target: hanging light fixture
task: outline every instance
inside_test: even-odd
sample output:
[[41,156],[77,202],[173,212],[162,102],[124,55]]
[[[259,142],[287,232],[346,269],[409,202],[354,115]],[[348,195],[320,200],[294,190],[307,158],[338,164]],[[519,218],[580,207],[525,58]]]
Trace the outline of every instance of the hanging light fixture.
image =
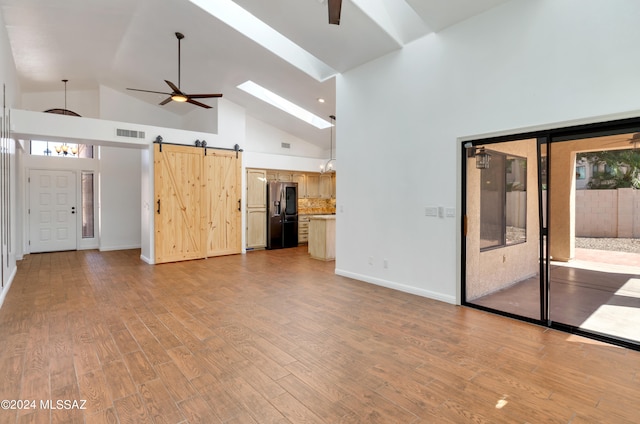
[[[73,156],[77,155],[78,151],[77,145],[70,147],[67,143],[63,143],[60,145],[55,145],[54,148],[57,154],[60,155],[66,156],[70,154]],[[64,108],[62,111],[63,116],[68,114],[67,105],[67,85],[68,79],[61,80],[64,84]]]
[[333,158],[333,133],[335,125],[335,121],[336,119],[335,115],[329,115],[330,119],[332,120],[332,124],[330,128],[331,132],[330,141],[330,157],[329,159],[322,168],[321,171],[322,173],[329,172],[336,172],[333,168],[334,163],[332,163],[336,160]]
[[63,114],[67,115],[67,85],[68,79],[63,79],[62,81],[64,84],[64,105]]
[[484,147],[481,147],[475,151],[476,167],[476,169],[488,169],[490,164],[491,156],[489,153],[487,153]]

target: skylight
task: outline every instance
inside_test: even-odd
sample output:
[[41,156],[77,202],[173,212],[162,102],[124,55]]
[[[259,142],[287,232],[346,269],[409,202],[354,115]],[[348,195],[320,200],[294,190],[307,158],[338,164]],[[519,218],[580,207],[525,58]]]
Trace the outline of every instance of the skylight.
[[320,129],[323,129],[331,127],[331,123],[327,121],[271,91],[249,80],[236,87],[254,96],[259,99],[272,105],[308,123]]
[[231,0],[190,0],[192,3],[262,46],[320,82],[327,80],[337,74],[335,70],[293,42]]

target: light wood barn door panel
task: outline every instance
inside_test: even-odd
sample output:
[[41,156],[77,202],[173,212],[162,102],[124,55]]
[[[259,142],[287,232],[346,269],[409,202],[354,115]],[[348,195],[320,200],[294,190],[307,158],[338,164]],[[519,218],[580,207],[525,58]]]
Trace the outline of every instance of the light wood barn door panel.
[[207,236],[206,251],[207,256],[216,256],[241,253],[241,236],[242,232],[241,223],[241,152],[212,149],[208,149],[204,159],[205,183],[205,215],[207,219],[205,232]]
[[205,256],[202,226],[203,219],[201,206],[202,196],[202,184],[203,150],[185,146],[162,145],[160,150],[160,145],[155,145],[154,149],[155,223],[155,262],[159,263],[201,258]]

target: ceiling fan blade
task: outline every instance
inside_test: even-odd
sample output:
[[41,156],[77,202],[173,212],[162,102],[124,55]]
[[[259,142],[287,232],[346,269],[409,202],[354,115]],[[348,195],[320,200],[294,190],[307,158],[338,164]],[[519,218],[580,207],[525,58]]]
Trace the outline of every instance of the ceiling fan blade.
[[212,107],[210,106],[205,104],[197,101],[190,98],[188,98],[187,103],[190,103],[208,109]]
[[175,93],[184,94],[175,84],[167,80],[164,81],[171,87],[171,88],[174,92]]
[[127,90],[143,92],[152,93],[158,94],[171,95],[171,93],[155,91],[146,90],[130,88],[127,88]]
[[223,96],[221,93],[197,94],[190,95],[180,90],[180,82],[181,54],[180,49],[181,41],[185,36],[177,31],[175,34],[178,40],[178,85],[168,80],[164,80],[166,84],[170,87],[172,91],[171,93],[147,90],[136,89],[132,88],[127,88],[127,90],[167,95],[170,96],[158,104],[161,105],[165,105],[172,101],[187,102],[200,107],[208,109],[213,107],[195,100],[195,98],[219,98]]
[[215,93],[217,94],[188,94],[187,97],[190,98],[218,98],[223,97],[223,95],[219,93]]
[[328,8],[329,24],[339,25],[340,23],[341,10],[342,0],[328,0]]

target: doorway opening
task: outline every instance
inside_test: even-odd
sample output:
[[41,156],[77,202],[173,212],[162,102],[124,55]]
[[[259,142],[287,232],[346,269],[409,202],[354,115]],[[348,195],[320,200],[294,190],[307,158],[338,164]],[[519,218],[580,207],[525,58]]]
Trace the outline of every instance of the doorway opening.
[[[465,142],[463,161],[463,214],[465,218],[462,243],[463,304],[640,350],[640,143],[640,119],[619,121]],[[480,151],[490,154],[489,167],[477,167],[475,154]]]

